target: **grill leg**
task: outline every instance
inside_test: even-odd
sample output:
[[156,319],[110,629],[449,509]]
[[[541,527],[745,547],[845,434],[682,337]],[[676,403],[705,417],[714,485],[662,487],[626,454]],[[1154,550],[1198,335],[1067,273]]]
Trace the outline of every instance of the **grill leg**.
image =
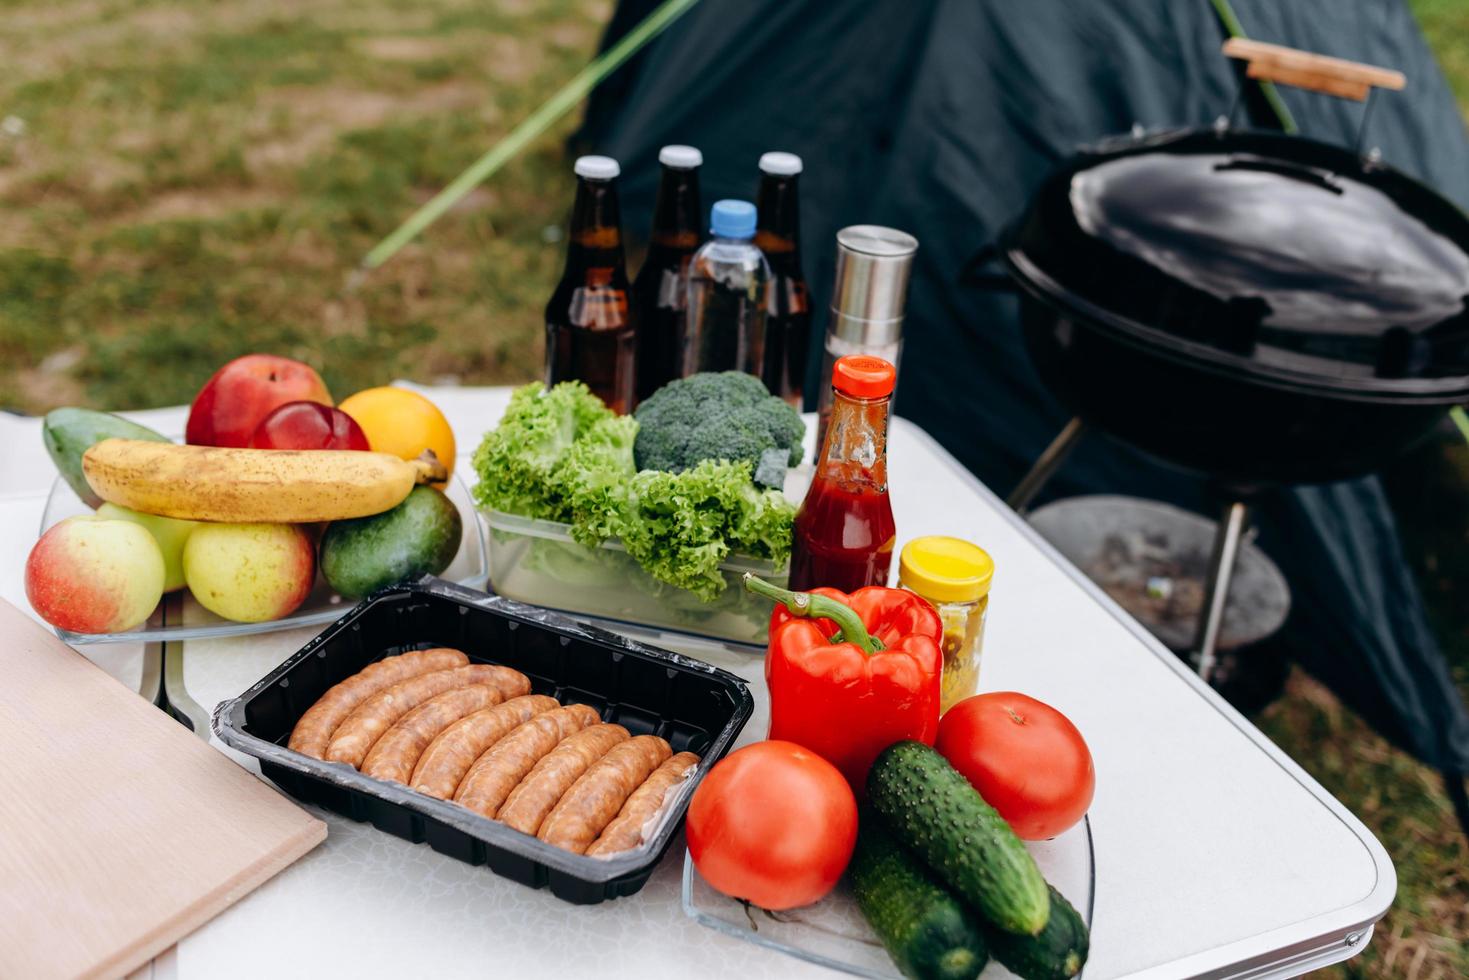
[[1248,506],[1240,501],[1233,501],[1226,506],[1215,537],[1195,647],[1194,663],[1199,676],[1208,683],[1216,661],[1216,652],[1231,580],[1240,542],[1248,520]]
[[1080,417],[1073,417],[1036,460],[1032,467],[1013,490],[1007,502],[1017,513],[1024,514],[1032,501],[1060,468],[1086,432],[1086,425]]

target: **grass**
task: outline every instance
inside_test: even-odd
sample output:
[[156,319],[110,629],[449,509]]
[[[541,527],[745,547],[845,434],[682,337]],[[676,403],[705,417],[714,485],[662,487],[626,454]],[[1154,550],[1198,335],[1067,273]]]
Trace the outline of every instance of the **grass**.
[[[406,375],[423,381],[510,382],[538,374],[542,305],[563,260],[558,234],[571,188],[560,146],[574,121],[565,121],[354,293],[344,289],[349,271],[372,244],[586,63],[611,0],[418,1],[314,0],[309,17],[285,0],[199,4],[164,0],[11,0],[0,21],[0,264],[0,406],[35,412],[65,403],[135,408],[184,402],[222,360],[260,349],[312,362],[339,395]],[[1432,773],[1373,734],[1326,691],[1298,673],[1283,698],[1258,719],[1263,729],[1363,818],[1392,852],[1401,881],[1398,901],[1365,953],[1329,975],[1426,979],[1469,976],[1469,853]],[[1469,518],[1469,449],[1448,444],[1421,453],[1389,474],[1406,522],[1405,533],[1461,685],[1469,690]],[[1469,4],[1461,0],[1414,0],[1415,9],[1462,102],[1469,107]]]
[[35,411],[63,402],[138,407],[184,402],[220,361],[253,350],[271,350],[307,360],[339,394],[408,374],[425,380],[508,381],[536,373],[540,310],[562,257],[547,231],[563,220],[569,181],[560,150],[570,119],[356,293],[344,291],[346,275],[364,251],[584,62],[610,9],[606,3],[560,0],[472,6],[437,0],[411,6],[315,3],[308,19],[283,2],[195,5],[107,0],[90,6],[21,3],[0,19],[0,113],[24,130],[0,136],[0,286],[0,405]]

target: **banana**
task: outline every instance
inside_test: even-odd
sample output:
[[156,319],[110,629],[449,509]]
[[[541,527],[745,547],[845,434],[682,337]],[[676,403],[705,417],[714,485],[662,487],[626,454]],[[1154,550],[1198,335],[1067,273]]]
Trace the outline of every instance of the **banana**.
[[405,499],[416,483],[446,480],[448,474],[431,452],[412,462],[379,452],[318,450],[308,451],[209,447],[109,438],[86,449],[81,465],[88,484],[104,500],[149,514],[195,521],[255,523],[311,523],[367,516],[387,511]]

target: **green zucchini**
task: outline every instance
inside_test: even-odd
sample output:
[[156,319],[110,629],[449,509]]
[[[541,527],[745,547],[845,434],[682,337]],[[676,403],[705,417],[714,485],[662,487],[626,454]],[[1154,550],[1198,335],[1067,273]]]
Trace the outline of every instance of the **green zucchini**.
[[866,786],[869,798],[899,842],[923,859],[936,876],[979,912],[990,925],[1007,932],[1035,936],[1045,927],[1049,914],[1048,886],[1024,844],[1007,823],[949,763],[932,748],[915,741],[901,741],[882,751],[871,768]]
[[884,828],[874,812],[864,810],[849,872],[859,907],[903,975],[914,980],[973,980],[984,969],[989,957],[980,927],[965,906],[934,880],[918,860],[904,851]]
[[45,448],[65,481],[86,504],[95,509],[104,502],[87,483],[82,466],[82,458],[86,450],[96,443],[108,438],[117,438],[163,442],[170,440],[150,429],[113,414],[81,408],[68,407],[54,410],[45,417],[42,427],[42,435]]
[[1054,887],[1050,887],[1050,915],[1046,927],[1037,936],[1020,936],[991,929],[987,933],[990,945],[996,959],[1023,980],[1069,980],[1081,971],[1089,952],[1089,937],[1087,928],[1079,913]]

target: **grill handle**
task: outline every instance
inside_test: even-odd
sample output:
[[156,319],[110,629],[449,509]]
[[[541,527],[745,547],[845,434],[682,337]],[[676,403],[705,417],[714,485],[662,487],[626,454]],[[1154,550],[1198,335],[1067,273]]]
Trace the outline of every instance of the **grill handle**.
[[[1356,151],[1362,154],[1373,103],[1371,96],[1378,88],[1399,91],[1406,87],[1406,76],[1398,71],[1239,37],[1229,37],[1221,46],[1225,56],[1247,62],[1246,75],[1250,79],[1287,85],[1365,103],[1356,139]],[[1222,118],[1219,124],[1227,128],[1244,95],[1243,85],[1227,120]],[[1374,149],[1368,158],[1375,158],[1378,152]]]
[[1360,102],[1365,101],[1375,87],[1398,91],[1406,87],[1406,76],[1398,71],[1239,37],[1231,37],[1222,44],[1222,51],[1228,57],[1248,62],[1247,77],[1306,89]]

